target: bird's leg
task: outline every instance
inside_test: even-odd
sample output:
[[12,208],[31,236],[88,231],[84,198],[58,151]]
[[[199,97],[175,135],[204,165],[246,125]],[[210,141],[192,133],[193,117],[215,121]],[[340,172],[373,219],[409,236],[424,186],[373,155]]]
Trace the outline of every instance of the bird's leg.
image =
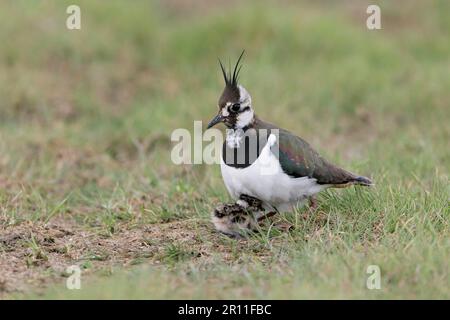
[[283,232],[286,232],[294,230],[295,228],[293,224],[286,222],[279,222],[274,225],[275,228]]
[[315,211],[316,210],[318,206],[317,199],[316,200],[315,196],[310,196],[309,199],[309,208],[313,211]]
[[316,198],[314,197],[316,196],[309,196],[308,198],[309,206],[303,210],[302,211],[300,215],[303,219],[308,219],[310,215],[311,214],[315,212],[318,207],[318,203]]
[[269,213],[263,215],[256,220],[259,222],[260,222],[264,220],[268,219],[273,216],[277,214],[277,212],[275,211],[272,211],[268,212]]

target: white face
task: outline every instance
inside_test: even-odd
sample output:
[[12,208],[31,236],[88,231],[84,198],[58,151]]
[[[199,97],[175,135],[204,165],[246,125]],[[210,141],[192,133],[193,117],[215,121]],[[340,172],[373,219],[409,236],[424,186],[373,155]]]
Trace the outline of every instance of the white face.
[[238,114],[236,123],[236,127],[239,128],[243,128],[249,125],[252,121],[254,117],[254,112],[251,105],[252,101],[251,102],[251,97],[245,88],[240,85],[239,86],[240,98],[241,112]]

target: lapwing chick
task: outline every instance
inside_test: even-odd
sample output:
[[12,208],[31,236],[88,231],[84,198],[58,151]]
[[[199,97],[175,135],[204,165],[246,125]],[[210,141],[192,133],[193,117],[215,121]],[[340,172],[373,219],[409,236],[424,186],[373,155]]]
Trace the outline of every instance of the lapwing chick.
[[[226,127],[227,134],[223,146],[221,160],[221,172],[226,188],[233,199],[239,200],[243,195],[260,200],[265,212],[283,212],[290,211],[312,198],[318,193],[328,188],[336,187],[340,188],[354,185],[371,186],[372,182],[369,178],[354,174],[331,163],[319,155],[306,141],[287,130],[265,121],[256,116],[251,97],[248,91],[238,83],[241,67],[242,52],[232,70],[226,71],[220,60],[219,62],[225,83],[225,87],[218,101],[218,114],[208,123],[208,129],[222,122]],[[246,220],[233,222],[234,215],[230,214],[225,227],[215,221],[216,228],[220,230],[233,230],[231,224],[236,223],[236,227],[247,227],[251,230],[254,221]],[[240,207],[230,206],[235,209]]]
[[234,203],[226,204],[221,204],[216,207],[212,215],[212,221],[218,231],[232,237],[241,238],[247,235],[251,232],[256,232],[260,222],[265,215],[265,211],[262,206],[262,202],[260,200],[244,195],[242,195],[239,200]]

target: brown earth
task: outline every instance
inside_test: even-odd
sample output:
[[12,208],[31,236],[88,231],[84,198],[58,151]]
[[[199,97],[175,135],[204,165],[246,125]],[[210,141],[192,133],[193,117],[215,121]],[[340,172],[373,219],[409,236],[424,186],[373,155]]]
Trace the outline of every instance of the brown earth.
[[206,239],[219,236],[205,223],[194,220],[186,220],[154,225],[148,225],[141,228],[130,229],[122,228],[120,232],[111,236],[106,236],[85,230],[73,223],[61,220],[55,220],[46,224],[41,222],[26,222],[16,225],[4,227],[0,231],[0,297],[10,293],[21,292],[31,288],[39,290],[44,288],[49,284],[59,281],[63,282],[67,275],[65,271],[68,266],[78,265],[85,269],[87,264],[89,270],[83,270],[83,273],[97,271],[103,268],[114,266],[127,266],[144,262],[158,265],[164,258],[168,245],[174,244],[185,249],[195,259],[206,259],[212,252],[221,254],[225,260],[230,253],[222,246]]

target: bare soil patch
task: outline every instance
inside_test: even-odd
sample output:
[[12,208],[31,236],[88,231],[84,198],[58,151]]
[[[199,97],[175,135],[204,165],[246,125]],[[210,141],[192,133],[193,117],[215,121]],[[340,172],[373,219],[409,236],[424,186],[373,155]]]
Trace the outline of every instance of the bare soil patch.
[[4,226],[0,223],[0,291],[0,298],[12,293],[24,292],[32,289],[38,292],[52,283],[59,281],[63,284],[66,267],[73,265],[78,265],[85,269],[83,273],[88,273],[114,266],[128,266],[144,262],[157,265],[164,262],[167,257],[168,247],[173,246],[185,250],[184,254],[188,254],[191,259],[208,259],[212,252],[222,255],[225,260],[229,259],[229,248],[219,245],[220,241],[209,241],[205,238],[215,238],[219,237],[206,222],[195,220],[185,220],[161,224],[154,224],[136,228],[120,228],[119,232],[109,237],[93,231],[87,231],[75,223],[70,223],[66,220],[59,220],[55,219],[47,223],[27,221],[17,225]]

